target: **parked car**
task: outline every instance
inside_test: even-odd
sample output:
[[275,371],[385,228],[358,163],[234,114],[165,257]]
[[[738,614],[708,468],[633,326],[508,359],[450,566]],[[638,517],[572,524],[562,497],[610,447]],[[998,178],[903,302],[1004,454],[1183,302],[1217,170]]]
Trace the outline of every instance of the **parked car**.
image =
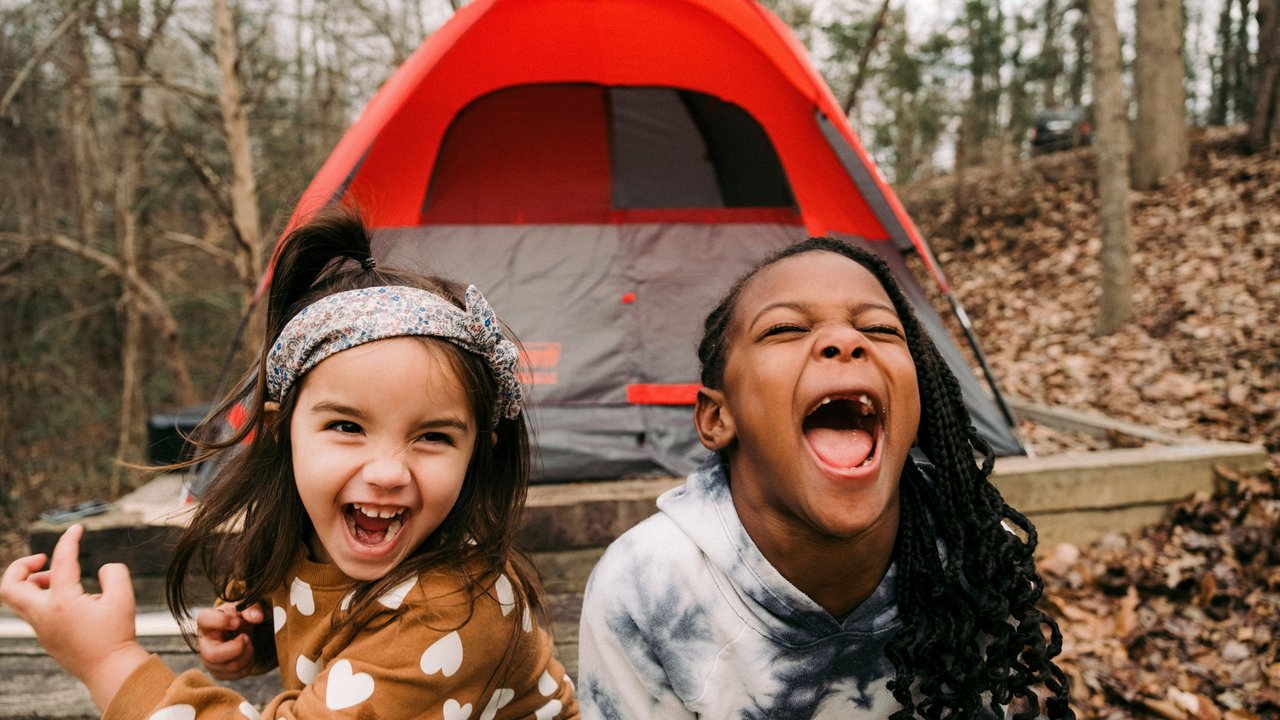
[[1077,107],[1046,109],[1037,115],[1031,141],[1031,153],[1035,155],[1091,145],[1093,136],[1093,128],[1088,112],[1083,108]]

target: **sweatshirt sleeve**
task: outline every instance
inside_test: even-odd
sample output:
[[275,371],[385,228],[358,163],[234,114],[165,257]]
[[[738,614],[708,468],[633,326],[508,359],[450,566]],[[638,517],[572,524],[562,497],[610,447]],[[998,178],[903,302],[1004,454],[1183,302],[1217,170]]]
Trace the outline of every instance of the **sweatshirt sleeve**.
[[592,572],[585,592],[579,631],[579,675],[578,696],[583,718],[609,720],[653,719],[670,720],[694,718],[670,683],[665,669],[652,649],[652,643],[637,623],[633,608],[628,607],[627,599],[640,590],[632,583],[635,575],[627,570],[625,554],[611,549]]
[[158,656],[152,655],[150,659],[129,675],[121,689],[112,699],[102,717],[106,720],[189,720],[197,717],[256,720],[260,714],[247,700],[233,691],[219,686],[206,675],[194,669],[177,676]]

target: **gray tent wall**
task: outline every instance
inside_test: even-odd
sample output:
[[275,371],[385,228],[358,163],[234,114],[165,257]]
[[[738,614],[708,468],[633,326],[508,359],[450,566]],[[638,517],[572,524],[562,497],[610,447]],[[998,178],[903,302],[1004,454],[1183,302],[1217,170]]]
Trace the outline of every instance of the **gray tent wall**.
[[[531,376],[532,420],[541,462],[535,474],[538,480],[589,480],[648,475],[682,475],[706,456],[693,431],[691,406],[635,404],[628,399],[628,386],[697,383],[696,349],[705,316],[732,283],[765,256],[807,236],[799,223],[757,221],[726,223],[667,222],[438,224],[380,229],[375,234],[375,254],[383,263],[438,273],[479,285],[536,360]],[[670,89],[581,86],[581,91],[606,93],[608,144],[612,208],[778,208],[786,216],[795,208],[794,195],[767,135],[744,110],[707,96]],[[1000,454],[1020,454],[1022,449],[1004,415],[988,396],[904,260],[903,251],[915,249],[865,168],[821,115],[814,119],[890,234],[892,242],[840,238],[866,246],[885,258],[958,380],[976,427]],[[446,136],[423,210],[429,210],[433,193],[449,191],[444,157],[471,159]],[[479,100],[457,117],[500,105],[504,92],[526,104],[538,86],[523,86],[516,92],[501,91]],[[520,152],[519,124],[499,141]],[[506,167],[491,167],[484,172],[502,173]]]

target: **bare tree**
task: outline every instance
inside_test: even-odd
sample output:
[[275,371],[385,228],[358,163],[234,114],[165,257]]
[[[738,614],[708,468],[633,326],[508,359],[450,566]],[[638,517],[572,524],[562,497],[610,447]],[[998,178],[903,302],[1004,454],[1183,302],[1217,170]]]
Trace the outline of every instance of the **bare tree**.
[[1189,149],[1186,124],[1183,51],[1183,24],[1180,0],[1136,0],[1136,53],[1133,85],[1137,109],[1132,167],[1132,184],[1137,189],[1148,189],[1161,184],[1184,167],[1188,158]]
[[1258,71],[1255,99],[1246,142],[1247,147],[1252,153],[1265,149],[1280,138],[1280,0],[1260,0],[1259,13]]
[[1110,334],[1133,318],[1132,290],[1133,286],[1130,228],[1129,174],[1128,170],[1129,148],[1126,104],[1122,84],[1120,47],[1114,0],[1088,0],[1093,53],[1095,114],[1097,125],[1096,143],[1101,241],[1101,299],[1097,332],[1102,335]]

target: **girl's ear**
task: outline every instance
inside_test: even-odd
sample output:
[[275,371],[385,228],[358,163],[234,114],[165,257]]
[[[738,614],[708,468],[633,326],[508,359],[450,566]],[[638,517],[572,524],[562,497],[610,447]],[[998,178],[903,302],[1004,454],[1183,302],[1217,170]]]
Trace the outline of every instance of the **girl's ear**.
[[736,435],[736,430],[732,416],[724,401],[725,397],[722,391],[703,386],[698,392],[695,405],[694,422],[700,441],[708,450],[717,451],[724,449],[733,441]]
[[264,426],[273,426],[277,419],[280,409],[279,403],[275,401],[266,401],[263,405],[263,418]]

